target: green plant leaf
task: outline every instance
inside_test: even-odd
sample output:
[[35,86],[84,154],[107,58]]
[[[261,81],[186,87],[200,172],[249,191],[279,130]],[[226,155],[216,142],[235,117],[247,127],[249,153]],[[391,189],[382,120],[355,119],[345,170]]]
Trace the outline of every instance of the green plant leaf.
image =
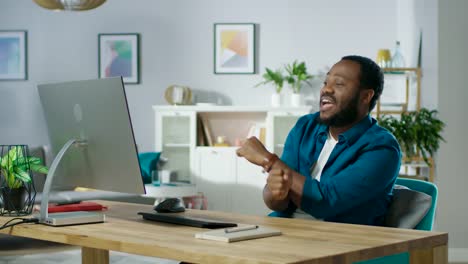
[[17,146],[13,147],[6,153],[2,159],[1,167],[6,168],[10,167],[11,161],[16,159],[16,150]]
[[302,86],[304,82],[311,86],[311,82],[306,81],[313,78],[313,76],[307,73],[307,68],[305,64],[305,62],[302,62],[298,63],[296,59],[293,63],[285,65],[285,69],[288,75],[286,77],[287,82],[289,83],[291,88],[292,88],[294,93],[299,93]]
[[27,158],[29,163],[32,164],[42,164],[42,160],[40,158],[36,157],[29,157]]
[[16,179],[27,183],[27,182],[31,182],[31,178],[29,174],[25,171],[17,167],[15,169],[15,175],[14,175]]
[[10,188],[13,188],[15,184],[15,176],[14,172],[6,171],[8,172],[4,175],[7,175],[7,183]]
[[426,163],[430,166],[432,165],[429,159],[431,157],[436,153],[440,146],[440,141],[445,141],[441,135],[442,131],[445,126],[444,122],[437,117],[437,110],[429,110],[425,108],[421,108],[419,111],[407,112],[402,113],[399,118],[384,115],[378,119],[379,125],[389,130],[395,137],[399,143],[407,158],[411,158],[420,155]]
[[281,69],[276,70],[274,71],[268,68],[265,68],[266,71],[262,76],[264,80],[256,85],[254,86],[257,87],[265,84],[272,83],[275,85],[275,89],[277,93],[280,93],[282,89],[283,85],[285,79],[281,70]]
[[16,146],[10,149],[7,154],[2,157],[0,161],[0,168],[1,174],[5,179],[6,185],[10,188],[18,188],[22,186],[26,182],[31,182],[31,176],[29,175],[30,171],[47,174],[48,172],[48,168],[42,164],[42,159],[35,157],[25,157],[23,153],[24,153],[24,148]]
[[48,169],[47,167],[40,164],[32,164],[31,163],[30,168],[32,171],[44,174],[47,174],[48,173]]
[[42,164],[42,160],[40,158],[34,157],[21,157],[23,158],[18,158],[15,163],[14,166],[26,167],[29,164]]

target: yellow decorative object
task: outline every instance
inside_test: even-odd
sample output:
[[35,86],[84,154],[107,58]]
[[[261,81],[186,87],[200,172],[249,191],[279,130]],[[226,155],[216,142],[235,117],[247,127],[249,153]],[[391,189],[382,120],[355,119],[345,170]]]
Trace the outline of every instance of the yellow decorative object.
[[192,93],[190,88],[186,86],[176,85],[170,85],[165,91],[165,92],[164,96],[167,102],[172,105],[187,105],[191,104],[192,100]]
[[385,68],[391,67],[391,57],[390,50],[388,49],[379,49],[377,55],[376,62],[380,67]]
[[216,139],[216,143],[213,145],[216,147],[226,147],[230,146],[226,141],[226,136],[218,136]]

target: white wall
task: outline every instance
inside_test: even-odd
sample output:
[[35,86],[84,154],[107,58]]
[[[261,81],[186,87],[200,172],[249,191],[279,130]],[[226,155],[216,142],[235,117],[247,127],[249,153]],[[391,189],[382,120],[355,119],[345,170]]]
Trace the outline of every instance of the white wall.
[[[438,105],[438,56],[437,52],[438,46],[438,38],[439,34],[438,27],[438,0],[413,0],[414,28],[415,30],[414,35],[419,36],[419,29],[422,33],[422,76],[423,74],[422,83],[421,105],[430,109],[437,109]],[[413,54],[413,58],[417,58],[417,54]],[[414,38],[411,40],[419,40],[419,38]],[[419,45],[419,43],[415,43],[414,44]]]
[[468,108],[467,104],[468,92],[466,79],[467,72],[468,54],[467,50],[468,44],[468,19],[466,15],[468,8],[468,1],[460,0],[453,0],[447,1],[439,0],[439,7],[439,102],[440,117],[446,122],[447,126],[443,135],[447,141],[441,148],[438,154],[439,161],[437,170],[439,193],[439,205],[437,213],[437,229],[449,232],[449,241],[451,260],[468,262],[468,193],[467,189],[468,183],[468,175],[466,171],[468,143],[465,137],[468,133],[467,116]]
[[[277,0],[235,1],[201,0],[196,1],[180,0],[165,1],[161,0],[112,0],[95,10],[84,12],[54,12],[40,8],[31,1],[2,0],[0,4],[0,29],[27,29],[29,38],[29,81],[0,82],[0,143],[20,142],[37,145],[46,142],[46,133],[36,91],[37,83],[97,78],[97,33],[128,32],[141,32],[141,84],[126,86],[137,141],[142,151],[153,149],[153,114],[150,107],[154,104],[164,104],[163,91],[173,83],[187,85],[199,92],[199,100],[207,100],[208,93],[213,93],[223,104],[246,105],[268,105],[273,88],[267,87],[252,88],[260,80],[265,67],[279,67],[296,59],[305,60],[313,74],[331,65],[344,55],[359,54],[374,58],[378,49],[384,47],[392,48],[396,35],[396,2],[380,0],[338,1],[315,1],[305,0],[285,1]],[[252,22],[258,24],[258,65],[259,73],[252,75],[213,75],[213,26],[214,22]],[[317,86],[313,92],[317,92],[321,81],[317,79]]]

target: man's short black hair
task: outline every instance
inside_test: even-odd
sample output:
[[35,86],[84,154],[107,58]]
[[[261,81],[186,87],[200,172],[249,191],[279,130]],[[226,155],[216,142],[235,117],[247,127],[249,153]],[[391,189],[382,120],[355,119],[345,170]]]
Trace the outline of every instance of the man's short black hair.
[[346,56],[342,57],[342,60],[350,60],[355,62],[359,64],[361,69],[360,80],[360,85],[362,89],[374,89],[374,94],[370,102],[369,107],[369,113],[375,106],[377,101],[382,93],[384,84],[384,78],[383,73],[380,67],[372,60],[366,57],[355,55]]

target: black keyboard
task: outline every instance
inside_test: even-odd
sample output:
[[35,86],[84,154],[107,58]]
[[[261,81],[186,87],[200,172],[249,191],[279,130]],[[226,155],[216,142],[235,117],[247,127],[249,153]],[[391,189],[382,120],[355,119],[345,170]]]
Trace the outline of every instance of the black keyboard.
[[147,220],[154,221],[169,223],[181,225],[213,229],[218,228],[235,227],[238,225],[235,223],[225,222],[211,219],[185,216],[179,213],[165,213],[149,212],[151,213],[145,212],[138,212],[138,214],[143,216],[143,219]]

